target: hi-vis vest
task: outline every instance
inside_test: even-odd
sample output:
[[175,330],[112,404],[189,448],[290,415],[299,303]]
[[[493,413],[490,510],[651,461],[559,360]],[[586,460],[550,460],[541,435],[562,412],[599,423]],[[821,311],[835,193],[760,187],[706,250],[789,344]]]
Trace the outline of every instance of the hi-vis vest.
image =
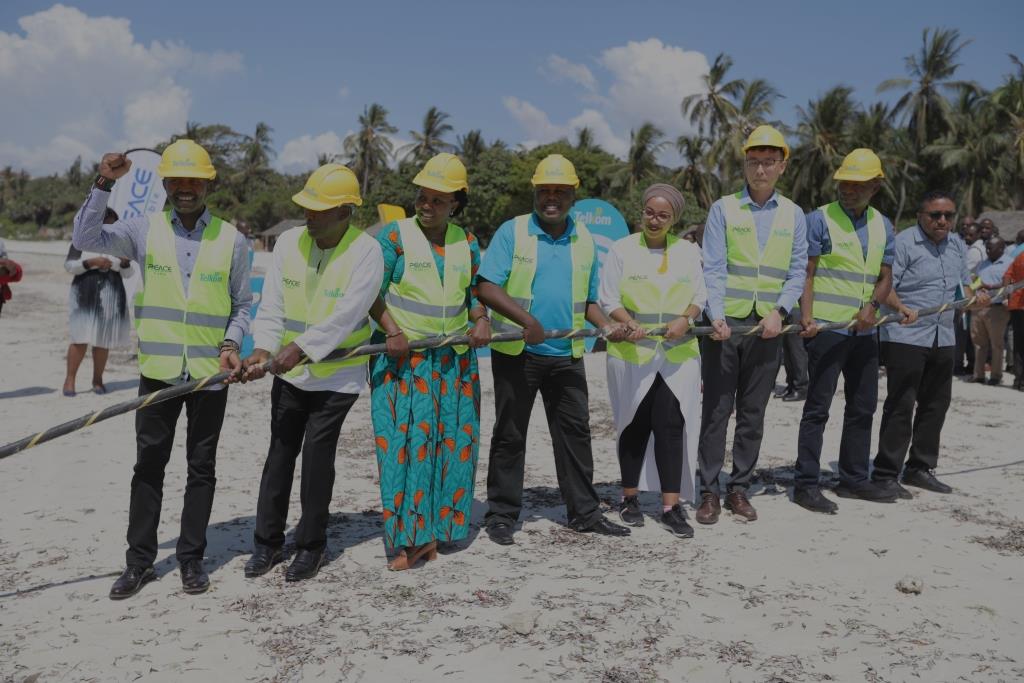
[[[398,221],[404,254],[404,273],[399,283],[390,283],[385,299],[389,313],[410,341],[428,337],[466,334],[469,328],[467,301],[467,291],[471,284],[472,268],[471,252],[465,231],[453,223],[448,223],[445,240],[444,281],[440,278],[430,245],[414,217]],[[455,353],[464,353],[469,346],[455,345]]]
[[[692,275],[670,265],[685,258],[682,251],[691,245],[673,235],[667,235],[666,249],[669,266],[668,272],[673,280],[664,290],[652,281],[647,259],[648,249],[642,232],[619,239],[623,257],[623,270],[619,288],[621,303],[629,315],[642,326],[649,327],[662,326],[681,316],[692,302],[695,287]],[[653,360],[659,347],[663,349],[668,362],[681,363],[700,356],[696,337],[689,340],[669,340],[652,336],[637,341],[609,342],[607,348],[609,355],[637,365],[643,365]],[[703,277],[699,271],[696,277]]]
[[[524,309],[530,311],[534,295],[533,283],[537,267],[537,236],[529,234],[530,214],[516,217],[514,227],[514,250],[511,270],[504,288],[509,297]],[[593,238],[583,222],[576,222],[574,234],[570,238],[570,251],[572,267],[572,329],[584,329],[586,322],[585,316],[595,249]],[[522,327],[495,311],[491,311],[492,328],[495,333],[521,331]],[[517,341],[491,343],[492,349],[508,355],[518,355],[525,349],[525,343],[522,339]],[[581,338],[571,340],[572,357],[581,358],[585,350],[585,341]]]
[[759,249],[756,227],[750,205],[740,205],[742,192],[722,197],[726,227],[727,259],[727,273],[724,309],[725,316],[744,319],[755,309],[758,316],[764,317],[775,307],[788,273],[793,246],[795,206],[791,201],[780,195],[776,195],[778,203],[769,236],[762,254]]
[[150,215],[142,285],[135,298],[135,324],[139,341],[139,362],[141,375],[152,379],[166,380],[181,376],[183,357],[190,376],[198,379],[219,373],[219,346],[224,337],[231,311],[229,280],[236,233],[235,227],[215,216],[203,230],[199,251],[189,282],[188,297],[184,292],[169,211]]
[[867,219],[868,241],[866,258],[852,221],[843,210],[838,201],[819,208],[825,220],[832,246],[832,252],[819,257],[813,283],[813,315],[815,319],[834,322],[850,320],[855,317],[862,306],[871,299],[880,270],[884,253],[886,238],[884,222],[881,214],[871,207],[867,207]]
[[[353,265],[350,247],[358,241],[372,240],[355,227],[349,227],[339,243],[331,250],[327,263],[317,281],[310,282],[309,261],[313,240],[304,226],[291,229],[281,235],[274,248],[283,252],[283,263],[280,283],[284,305],[284,332],[281,342],[282,347],[292,342],[310,327],[319,324],[331,315],[338,300],[344,296],[351,280]],[[321,361],[292,369],[283,377],[291,379],[302,374],[305,367],[313,377],[325,379],[343,368],[368,364],[368,355],[344,360],[334,360],[368,340],[372,332],[368,317],[364,318],[355,330]]]

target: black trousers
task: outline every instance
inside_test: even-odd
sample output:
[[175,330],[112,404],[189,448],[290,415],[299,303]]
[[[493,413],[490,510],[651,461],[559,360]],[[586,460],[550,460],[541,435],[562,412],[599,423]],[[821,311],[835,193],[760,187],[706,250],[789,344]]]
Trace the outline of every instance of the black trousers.
[[327,526],[335,476],[335,457],[342,423],[359,395],[325,391],[304,391],[275,376],[271,396],[271,441],[261,480],[254,540],[257,545],[279,548],[284,544],[287,514],[296,461],[301,449],[302,461],[300,493],[301,516],[295,531],[295,544],[298,549],[316,551],[325,548]]
[[530,417],[537,392],[541,392],[551,436],[558,484],[566,506],[569,525],[576,528],[588,527],[600,518],[599,498],[593,486],[593,462],[589,421],[588,389],[583,359],[537,355],[527,352],[512,356],[494,351],[491,356],[496,408],[496,418],[491,441],[487,482],[489,507],[484,523],[515,523],[521,512],[525,462],[525,449]]
[[955,314],[954,322],[955,342],[955,361],[954,370],[955,374],[973,374],[974,362],[974,348],[970,333],[971,312],[959,310]]
[[662,493],[679,493],[682,481],[684,422],[677,399],[660,374],[657,374],[651,387],[639,405],[631,423],[624,429],[618,441],[618,454],[623,488],[637,488],[650,436],[654,435],[654,454]]
[[872,480],[889,480],[897,478],[902,469],[909,450],[906,469],[933,470],[937,465],[941,431],[951,399],[955,346],[938,347],[936,341],[931,348],[892,342],[882,342],[882,352],[887,360],[887,397],[883,405],[878,450],[875,458]]
[[1010,310],[1010,322],[1013,339],[1013,366],[1016,383],[1019,387],[1024,379],[1024,310]]
[[826,331],[806,341],[810,378],[807,397],[800,422],[794,483],[797,488],[818,486],[823,435],[840,375],[844,378],[845,407],[843,427],[839,452],[839,478],[842,483],[854,485],[867,481],[870,461],[871,431],[874,412],[877,406],[877,396],[879,353],[875,336],[854,336]]
[[[802,338],[796,334],[783,335],[781,343],[782,349],[782,360],[786,375],[786,384],[788,388],[804,392],[808,386],[808,357]],[[800,322],[791,316],[785,321],[789,323]]]
[[[735,405],[736,419],[732,456],[733,465],[729,488],[748,489],[759,454],[763,433],[765,411],[773,390],[780,363],[779,357],[781,337],[766,340],[753,336],[734,335],[724,342],[713,341],[708,337],[701,338],[703,392],[702,419],[698,460],[698,476],[702,492],[719,493],[718,477],[724,465],[728,422]],[[753,314],[745,319],[726,318],[730,327],[757,324],[760,318]]]
[[[149,568],[154,563],[157,552],[157,538],[162,502],[162,491],[165,469],[171,454],[177,421],[184,405],[187,418],[186,453],[187,465],[187,479],[176,555],[179,562],[203,557],[206,546],[206,531],[211,512],[216,481],[215,470],[216,453],[229,390],[225,389],[197,392],[151,405],[136,412],[137,459],[132,480],[127,541],[126,564]],[[170,386],[164,382],[141,376],[138,393],[142,395]]]

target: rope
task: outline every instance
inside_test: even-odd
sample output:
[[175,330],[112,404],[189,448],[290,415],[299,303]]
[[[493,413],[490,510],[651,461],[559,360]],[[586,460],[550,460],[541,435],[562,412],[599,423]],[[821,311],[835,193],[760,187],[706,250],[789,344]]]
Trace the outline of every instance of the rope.
[[[205,378],[169,387],[120,403],[102,408],[92,413],[61,424],[0,447],[0,460],[7,457],[110,418],[164,401],[201,390],[208,386],[221,383],[232,376],[232,372],[224,372]],[[409,343],[410,350],[421,350],[468,344],[469,335],[451,335],[417,340]],[[545,329],[545,339],[572,339],[605,336],[599,329]],[[969,306],[976,303],[978,296],[967,298],[918,311],[919,318]],[[335,360],[386,353],[386,344],[367,344],[352,349]],[[990,298],[994,303],[1024,286],[1024,281],[990,291]],[[851,329],[856,324],[856,320],[821,324],[817,327],[819,331]],[[523,340],[522,333],[514,331],[492,335],[491,342]],[[733,334],[758,335],[763,331],[762,325],[732,327]],[[712,335],[715,331],[711,326],[692,328],[682,339]],[[896,313],[883,316],[874,324],[875,328],[901,321],[903,317]],[[781,334],[800,333],[803,328],[798,324],[789,324],[782,327]],[[648,335],[661,336],[667,331],[665,327],[649,328]],[[260,366],[269,372],[269,361]],[[302,363],[308,362],[309,358],[302,358]]]

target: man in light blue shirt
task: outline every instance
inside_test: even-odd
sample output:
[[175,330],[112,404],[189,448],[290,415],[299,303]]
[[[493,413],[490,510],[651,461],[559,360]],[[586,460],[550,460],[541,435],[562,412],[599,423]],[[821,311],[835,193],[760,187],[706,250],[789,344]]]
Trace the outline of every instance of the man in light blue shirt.
[[[955,344],[953,310],[918,318],[917,311],[954,302],[959,287],[972,297],[965,242],[950,234],[956,218],[956,206],[952,197],[942,192],[929,192],[921,201],[918,212],[918,225],[903,231],[896,237],[893,264],[893,286],[887,298],[884,313],[899,312],[905,319],[898,325],[886,325],[881,327],[881,352],[887,368],[887,395],[882,412],[878,447],[871,480],[881,487],[895,490],[901,498],[912,497],[897,481],[902,471],[902,483],[935,492],[950,493],[952,488],[938,480],[933,473],[938,461],[941,431],[951,398]],[[979,305],[988,305],[988,295],[979,293]]]
[[[566,506],[569,526],[575,530],[614,536],[629,535],[629,529],[606,520],[600,510],[600,500],[594,488],[587,383],[583,359],[573,352],[572,340],[545,340],[545,329],[574,329],[583,310],[587,321],[604,330],[609,341],[620,341],[625,337],[621,325],[610,323],[598,304],[598,260],[589,231],[569,216],[579,182],[574,166],[561,155],[550,155],[539,163],[534,178],[534,213],[508,221],[496,231],[478,273],[478,299],[512,324],[496,319],[493,328],[498,334],[514,324],[522,328],[524,343],[493,344],[491,357],[496,408],[488,471],[488,511],[484,520],[489,538],[500,545],[512,545],[515,525],[521,514],[527,430],[537,391],[543,396],[551,436],[559,487]],[[587,285],[586,301],[574,301],[574,281],[586,271]],[[581,253],[589,253],[589,263],[577,263]],[[516,228],[527,220],[525,236]]]
[[[706,313],[716,333],[702,340],[702,375],[704,391],[698,461],[701,502],[694,518],[701,524],[716,524],[721,510],[719,476],[724,466],[727,428],[735,405],[736,423],[732,453],[733,464],[724,507],[746,521],[755,521],[758,515],[746,496],[760,451],[765,411],[778,373],[782,321],[796,306],[805,281],[807,243],[804,211],[774,190],[785,169],[790,151],[781,133],[769,126],[758,126],[744,144],[746,185],[740,193],[721,198],[711,206],[703,239],[704,272],[708,298]],[[732,326],[762,325],[761,336],[731,335]],[[788,252],[788,268],[780,261]],[[737,252],[745,255],[743,263],[737,261]],[[751,221],[756,248],[751,242]]]
[[[1004,338],[1010,315],[1005,301],[1000,301],[972,315],[971,331],[975,352],[974,375],[964,381],[985,382],[985,365],[991,357],[991,370],[988,384],[995,386],[1001,385],[1004,362]],[[996,289],[1002,287],[1003,276],[1013,261],[1012,255],[1006,251],[1005,241],[997,236],[989,239],[986,244],[987,259],[979,265],[974,286],[986,289]]]

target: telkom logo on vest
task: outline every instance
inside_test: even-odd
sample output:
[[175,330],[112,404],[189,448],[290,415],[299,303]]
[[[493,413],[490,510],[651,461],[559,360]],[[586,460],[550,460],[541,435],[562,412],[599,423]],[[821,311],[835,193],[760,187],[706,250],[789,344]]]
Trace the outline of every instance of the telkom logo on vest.
[[344,292],[339,286],[335,288],[330,290],[326,289],[323,290],[323,295],[326,297],[336,299],[342,297]]
[[223,282],[224,278],[222,273],[216,272],[218,273],[200,273],[200,281],[205,282],[214,282],[216,283]]

